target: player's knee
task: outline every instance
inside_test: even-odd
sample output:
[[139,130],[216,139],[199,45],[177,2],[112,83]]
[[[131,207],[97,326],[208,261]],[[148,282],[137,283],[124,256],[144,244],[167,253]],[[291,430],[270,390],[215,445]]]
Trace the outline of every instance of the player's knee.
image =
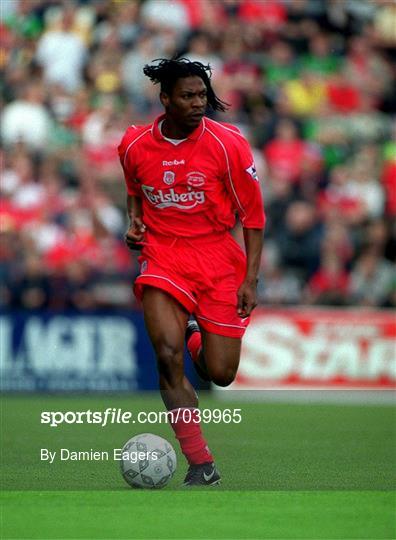
[[223,387],[229,386],[234,380],[236,375],[236,371],[231,368],[228,368],[220,370],[217,369],[213,371],[215,372],[211,372],[211,380],[217,385]]
[[175,378],[178,378],[179,372],[183,372],[183,352],[180,348],[166,343],[161,343],[156,349],[157,362],[159,373],[168,380],[170,381]]

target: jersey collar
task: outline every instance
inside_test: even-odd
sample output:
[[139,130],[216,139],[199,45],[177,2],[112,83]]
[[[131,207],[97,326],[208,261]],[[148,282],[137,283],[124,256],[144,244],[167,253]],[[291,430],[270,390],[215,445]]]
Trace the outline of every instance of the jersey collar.
[[[205,129],[205,117],[203,117],[200,123],[196,129],[188,135],[187,140],[193,140],[191,141],[197,140],[201,137]],[[152,133],[154,138],[158,140],[165,140],[159,128],[159,123],[165,118],[165,114],[163,114],[158,117],[155,120],[152,127]]]

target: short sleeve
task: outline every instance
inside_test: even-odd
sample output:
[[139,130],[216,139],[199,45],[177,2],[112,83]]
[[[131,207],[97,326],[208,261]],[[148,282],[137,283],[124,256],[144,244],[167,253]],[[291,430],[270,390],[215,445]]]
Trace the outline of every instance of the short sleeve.
[[263,229],[265,225],[265,217],[263,201],[259,179],[255,167],[254,161],[250,147],[246,140],[242,137],[237,136],[239,138],[227,147],[227,162],[226,185],[229,192],[234,201],[237,210],[243,227],[248,228],[252,228]]
[[138,196],[141,194],[140,187],[136,180],[136,167],[131,149],[134,140],[135,130],[130,126],[125,133],[118,147],[118,152],[121,165],[123,169],[126,186],[128,195],[134,196]]

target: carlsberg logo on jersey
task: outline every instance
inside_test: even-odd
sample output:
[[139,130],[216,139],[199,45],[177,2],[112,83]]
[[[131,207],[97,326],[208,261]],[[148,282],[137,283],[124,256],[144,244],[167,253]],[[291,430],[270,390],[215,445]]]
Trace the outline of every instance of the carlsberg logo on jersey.
[[142,185],[142,190],[145,196],[149,201],[151,203],[158,208],[176,207],[185,210],[191,209],[200,204],[204,203],[205,199],[205,195],[204,191],[197,191],[187,185],[187,191],[177,193],[174,188],[162,190],[162,189],[157,190],[153,187]]

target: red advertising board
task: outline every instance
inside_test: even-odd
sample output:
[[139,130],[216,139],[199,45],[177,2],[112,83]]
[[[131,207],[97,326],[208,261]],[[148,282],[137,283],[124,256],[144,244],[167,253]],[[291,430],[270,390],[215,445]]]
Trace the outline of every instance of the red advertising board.
[[237,377],[230,389],[297,388],[349,388],[382,389],[396,388],[396,315],[390,311],[321,309],[307,308],[277,310],[260,308],[254,312],[251,323],[244,338],[240,366]]

